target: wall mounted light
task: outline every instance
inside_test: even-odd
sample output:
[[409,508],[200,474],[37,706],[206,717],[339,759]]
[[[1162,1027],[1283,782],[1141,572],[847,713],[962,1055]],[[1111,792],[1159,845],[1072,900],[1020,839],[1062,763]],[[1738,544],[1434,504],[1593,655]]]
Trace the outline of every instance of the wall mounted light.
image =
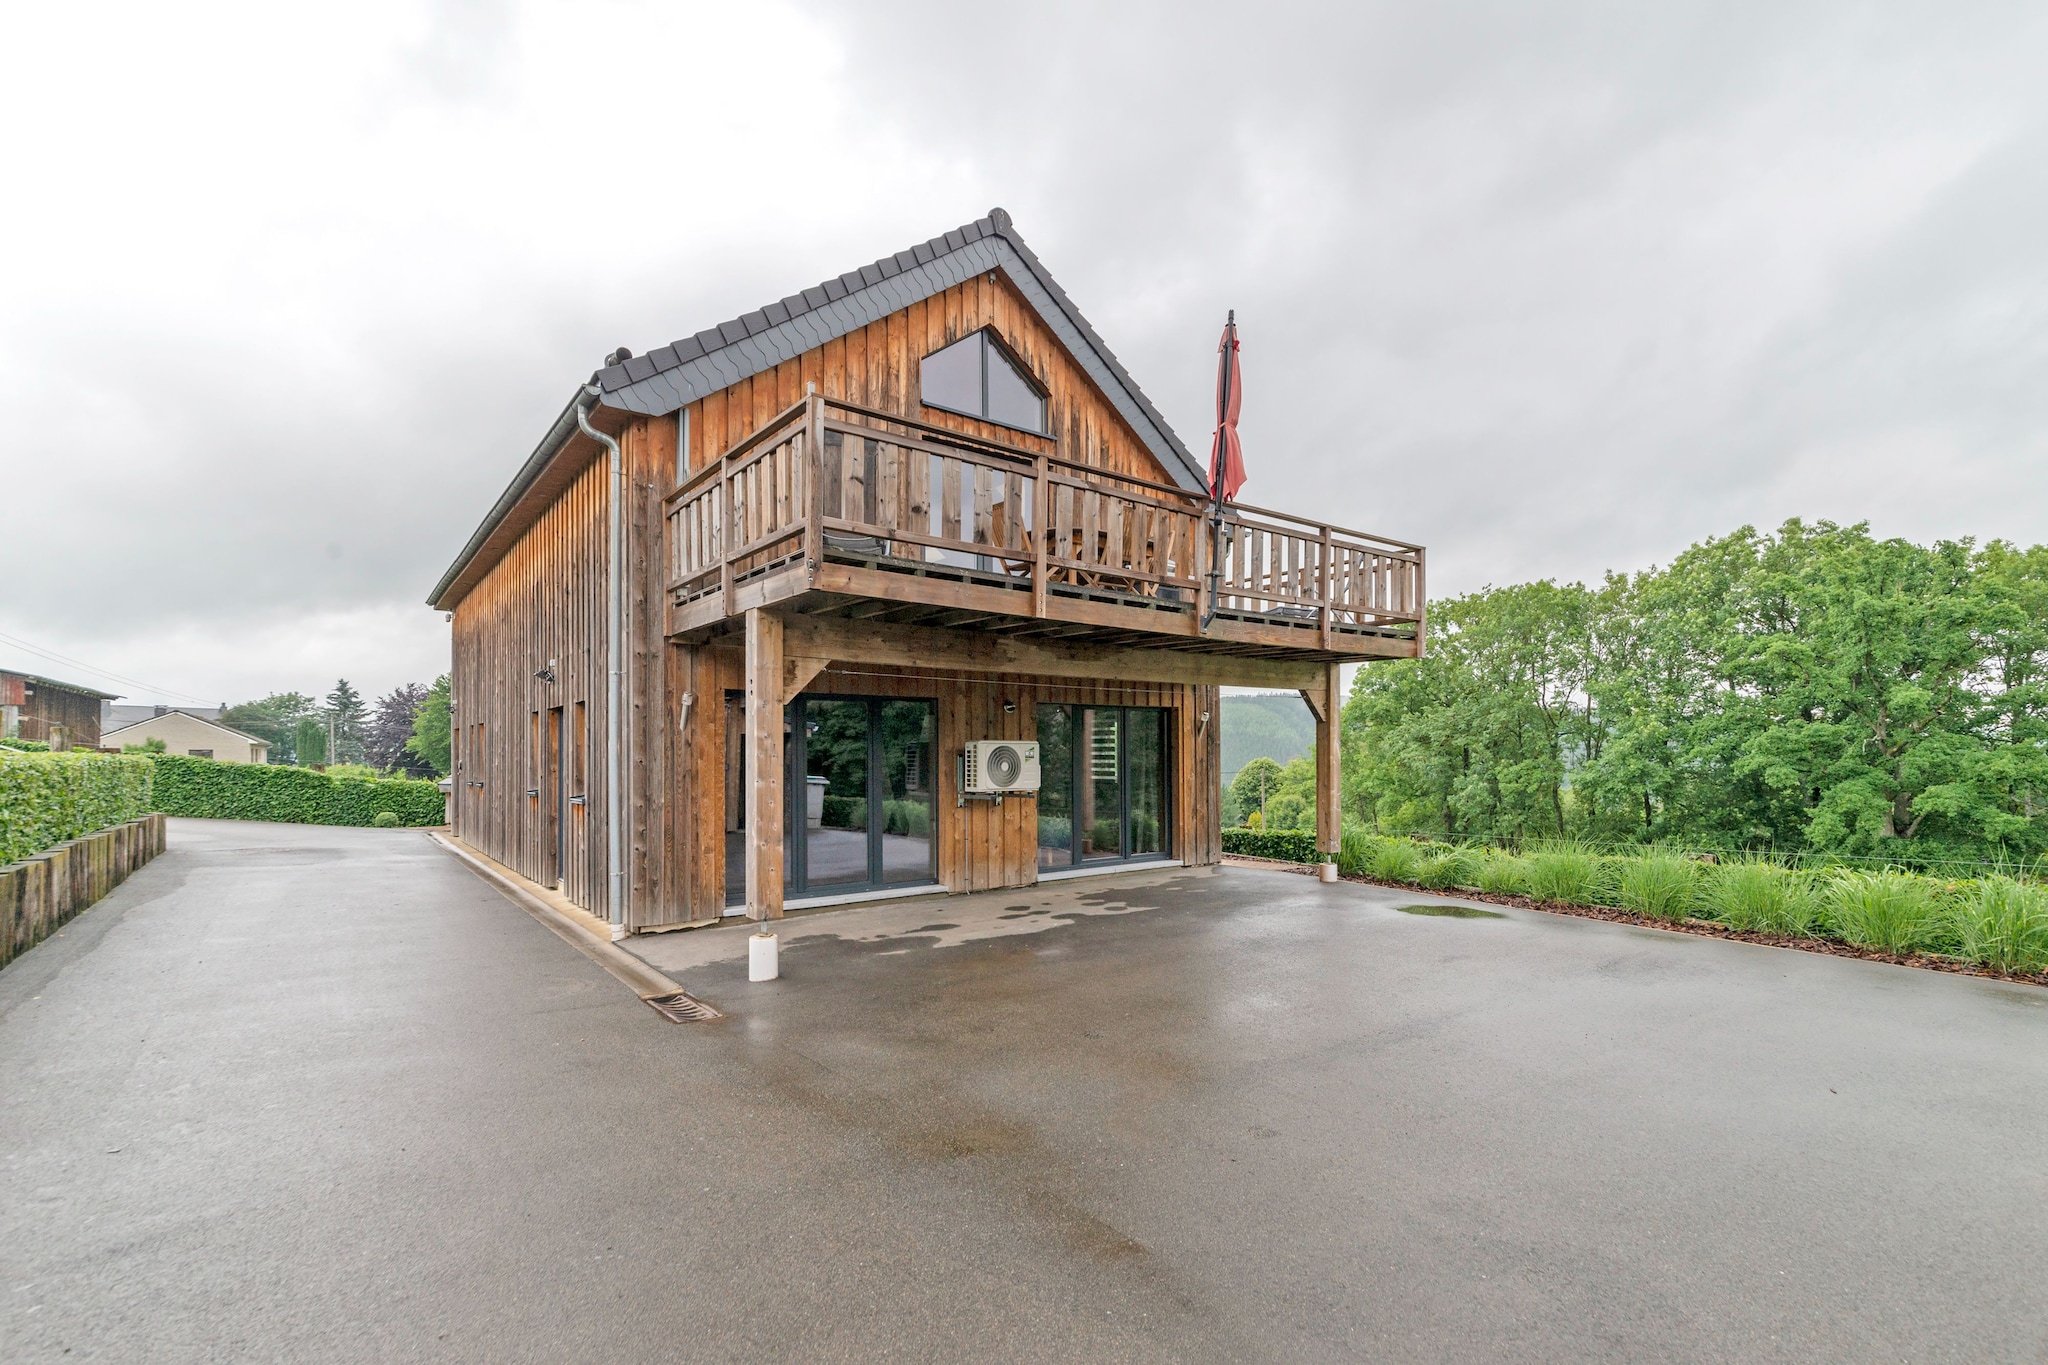
[[1002,705],[1002,709],[1005,714],[1012,714],[1016,712],[1017,708],[1017,704],[1015,700],[1005,700]]

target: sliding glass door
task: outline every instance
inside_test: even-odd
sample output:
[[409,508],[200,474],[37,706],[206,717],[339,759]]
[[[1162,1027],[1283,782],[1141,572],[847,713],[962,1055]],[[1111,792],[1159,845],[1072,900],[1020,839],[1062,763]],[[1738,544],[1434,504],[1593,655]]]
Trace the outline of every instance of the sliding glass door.
[[1165,711],[1155,708],[1042,705],[1037,714],[1042,779],[1038,802],[1040,867],[1045,870],[1167,856],[1170,852],[1167,801],[1168,774]]
[[933,839],[936,708],[933,701],[803,696],[793,706],[790,812],[803,814],[790,822],[789,894],[829,895],[936,881],[936,847]]

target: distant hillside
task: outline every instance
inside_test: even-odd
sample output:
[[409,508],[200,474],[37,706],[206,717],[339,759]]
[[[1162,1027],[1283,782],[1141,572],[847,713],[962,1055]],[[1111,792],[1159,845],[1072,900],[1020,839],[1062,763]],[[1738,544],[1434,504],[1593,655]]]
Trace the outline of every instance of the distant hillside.
[[1221,738],[1223,782],[1227,785],[1243,765],[1255,758],[1268,757],[1281,764],[1310,753],[1314,738],[1314,720],[1305,703],[1294,693],[1223,696]]

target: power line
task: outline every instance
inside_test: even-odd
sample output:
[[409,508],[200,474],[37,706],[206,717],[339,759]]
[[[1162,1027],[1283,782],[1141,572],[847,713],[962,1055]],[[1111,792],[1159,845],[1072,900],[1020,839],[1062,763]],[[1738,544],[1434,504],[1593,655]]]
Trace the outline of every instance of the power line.
[[29,642],[1,631],[0,640],[44,659],[70,667],[78,668],[103,679],[112,680],[156,694],[203,706],[210,704],[206,699],[174,689],[165,688],[149,682],[118,673]]

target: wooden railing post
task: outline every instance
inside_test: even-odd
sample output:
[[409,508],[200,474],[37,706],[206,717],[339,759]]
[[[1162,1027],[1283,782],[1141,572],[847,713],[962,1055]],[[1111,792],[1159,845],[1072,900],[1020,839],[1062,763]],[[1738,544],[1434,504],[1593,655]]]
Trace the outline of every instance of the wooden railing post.
[[719,479],[719,520],[717,543],[722,609],[727,616],[732,613],[733,591],[733,573],[729,551],[734,542],[734,530],[735,502],[733,490],[733,474],[730,451],[721,460]]
[[1043,452],[1036,459],[1034,479],[1033,510],[1036,551],[1032,585],[1034,618],[1043,619],[1047,612],[1048,572],[1048,550],[1050,526],[1050,502],[1052,492],[1049,481],[1049,460]]
[[805,521],[805,552],[808,584],[814,584],[822,561],[824,410],[824,401],[813,382],[807,386],[807,406],[803,457],[799,464],[803,486],[800,493]]
[[1332,553],[1333,549],[1332,530],[1327,524],[1321,528],[1321,554],[1320,575],[1321,620],[1320,625],[1321,645],[1324,650],[1330,649],[1332,644],[1333,609],[1332,601],[1333,577]]

